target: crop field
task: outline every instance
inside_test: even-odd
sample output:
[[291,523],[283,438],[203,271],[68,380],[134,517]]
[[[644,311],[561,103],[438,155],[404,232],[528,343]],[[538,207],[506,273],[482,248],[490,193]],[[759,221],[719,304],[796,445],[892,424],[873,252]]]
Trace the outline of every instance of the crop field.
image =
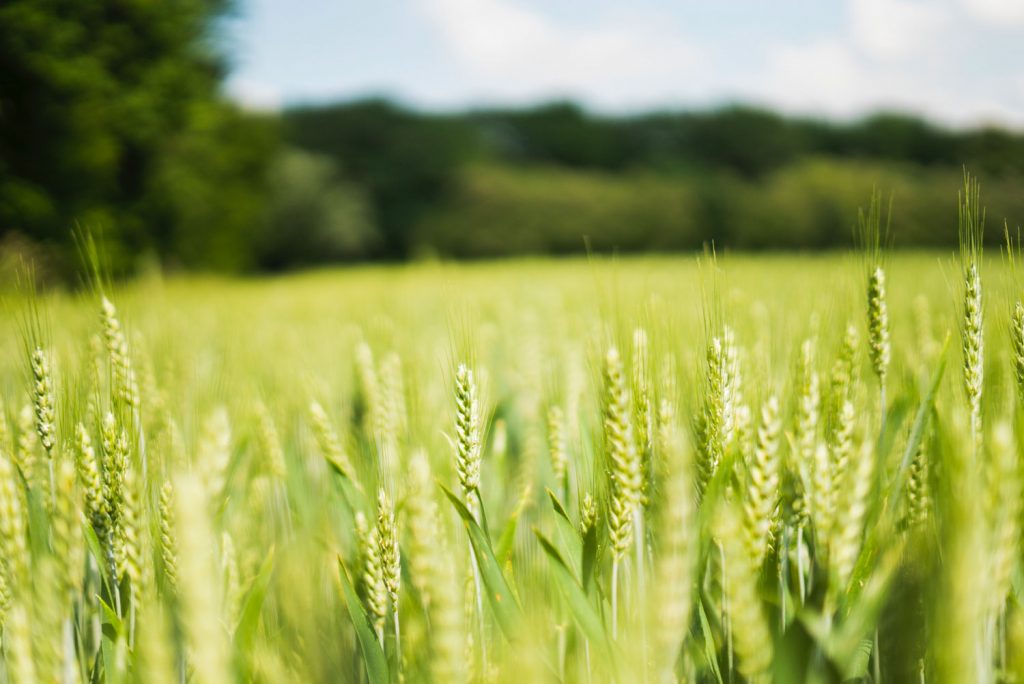
[[891,253],[872,245],[855,254],[545,260],[350,268],[266,279],[148,278],[115,288],[95,278],[78,293],[8,294],[0,318],[0,609],[3,682],[641,682],[1024,681],[1024,618],[1020,553],[1022,475],[1017,425],[1024,381],[1024,292],[1011,250],[977,246],[980,218],[968,204],[961,215],[962,252]]

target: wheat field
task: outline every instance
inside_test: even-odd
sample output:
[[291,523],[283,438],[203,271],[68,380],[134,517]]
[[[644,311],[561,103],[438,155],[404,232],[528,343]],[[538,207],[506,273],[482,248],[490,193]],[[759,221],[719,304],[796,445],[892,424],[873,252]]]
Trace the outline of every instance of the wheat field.
[[[981,250],[979,217],[968,191],[961,220],[961,253],[887,253],[877,239],[855,254],[545,260],[352,268],[267,279],[146,278],[116,288],[95,277],[77,293],[7,294],[0,363],[0,610],[4,682],[641,682],[1024,681],[1018,409],[1024,389],[1024,295],[1012,248]],[[870,209],[861,219],[870,238],[879,220]]]

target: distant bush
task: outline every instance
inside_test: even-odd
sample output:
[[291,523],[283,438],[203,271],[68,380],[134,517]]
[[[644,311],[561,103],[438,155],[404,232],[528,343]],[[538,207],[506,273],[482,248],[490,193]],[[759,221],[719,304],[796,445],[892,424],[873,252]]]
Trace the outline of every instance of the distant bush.
[[[451,199],[416,227],[414,241],[422,251],[434,250],[451,257],[489,257],[505,255],[581,252],[587,242],[595,251],[663,251],[695,249],[712,241],[720,247],[746,250],[839,248],[853,245],[853,227],[858,211],[876,187],[893,196],[892,240],[896,246],[948,246],[956,244],[956,190],[962,183],[962,171],[943,167],[927,168],[882,162],[810,158],[788,165],[755,180],[729,173],[665,172],[636,172],[617,174],[546,167],[467,166]],[[1024,197],[1019,176],[1008,174],[983,179],[990,228],[986,236],[991,244],[1002,241],[1004,218],[1011,227],[1024,224]]]
[[699,206],[692,190],[676,178],[647,173],[622,175],[548,168],[513,169],[487,165],[469,167],[462,175],[457,191],[447,205],[422,222],[415,233],[414,243],[452,257],[486,257],[510,254],[577,253],[583,251],[587,239],[595,250],[621,249],[627,251],[694,248],[700,245],[700,231],[696,222]]
[[270,169],[270,195],[266,231],[257,244],[257,257],[261,267],[274,270],[304,264],[364,258],[371,254],[380,239],[371,221],[368,207],[362,192],[339,179],[335,166],[330,158],[289,148],[279,155]]
[[445,200],[468,153],[472,132],[458,116],[448,117],[410,112],[386,101],[370,100],[350,104],[289,110],[283,117],[285,136],[289,144],[314,154],[324,155],[333,160],[345,179],[360,188],[372,209],[374,221],[381,239],[371,256],[393,259],[408,257],[410,249],[410,230],[427,213]]
[[[893,201],[891,238],[895,246],[952,246],[957,244],[957,191],[963,184],[962,169],[879,162],[845,161],[818,158],[803,160],[770,174],[762,182],[741,185],[735,202],[721,219],[737,227],[731,244],[740,249],[844,247],[852,244],[854,222],[858,208],[864,205],[873,188],[877,188]],[[1021,190],[1024,177],[1014,172],[996,175],[981,175],[988,220],[987,242],[997,245],[1002,242],[1004,220],[1012,227],[1024,224],[1024,194]]]

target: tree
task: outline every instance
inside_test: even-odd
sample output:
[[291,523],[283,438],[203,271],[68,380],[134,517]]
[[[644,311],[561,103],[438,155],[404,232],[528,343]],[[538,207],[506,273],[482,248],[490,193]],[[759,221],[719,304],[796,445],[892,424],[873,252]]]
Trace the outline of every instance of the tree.
[[[217,159],[217,164],[190,169],[202,181],[215,188],[230,177],[263,182],[252,152],[240,155],[217,142],[210,133],[235,131],[241,115],[219,99],[218,87],[227,69],[212,40],[212,24],[229,9],[227,0],[175,0],[167,3],[136,0],[5,0],[0,9],[0,131],[0,232],[17,232],[70,253],[70,233],[76,222],[99,227],[106,239],[115,268],[129,266],[129,256],[149,249],[167,256],[192,237],[212,229],[238,231],[232,221],[253,219],[251,211],[225,215],[210,210],[199,224],[183,224],[180,208],[191,201],[184,189],[169,183],[176,160],[197,154],[206,160]],[[180,254],[182,262],[206,266],[236,266],[247,259],[234,256],[225,263],[221,254]],[[251,125],[246,143],[252,150],[253,136],[269,141],[269,130],[257,134]],[[258,186],[246,190],[258,198]],[[226,198],[236,203],[238,191]]]

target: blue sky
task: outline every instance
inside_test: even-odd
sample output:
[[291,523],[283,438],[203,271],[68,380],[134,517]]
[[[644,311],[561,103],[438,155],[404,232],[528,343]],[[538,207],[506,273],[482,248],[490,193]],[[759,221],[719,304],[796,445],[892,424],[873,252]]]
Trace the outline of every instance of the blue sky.
[[990,121],[1024,128],[1024,0],[630,0],[283,0],[240,0],[238,16],[227,25],[227,48],[234,67],[227,91],[245,105],[259,109],[383,94],[425,109],[452,109],[477,105],[521,105],[568,96],[600,111],[625,112],[664,107],[689,108],[739,101],[761,104],[791,112],[849,119],[880,108],[919,112],[954,126]]

